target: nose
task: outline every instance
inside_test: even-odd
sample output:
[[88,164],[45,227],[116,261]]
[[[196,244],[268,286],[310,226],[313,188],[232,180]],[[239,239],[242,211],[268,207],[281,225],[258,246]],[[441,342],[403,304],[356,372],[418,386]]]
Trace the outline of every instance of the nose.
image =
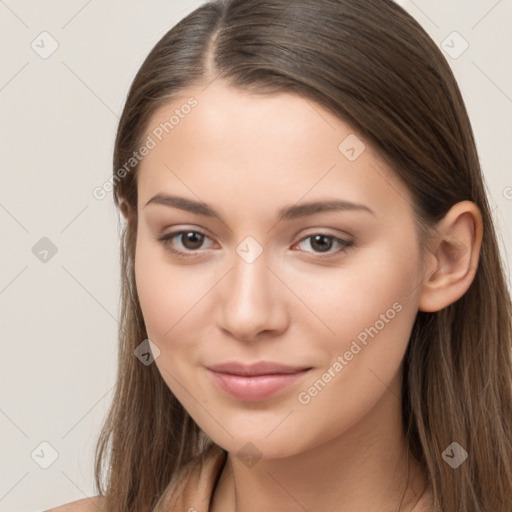
[[252,341],[265,337],[277,336],[286,330],[288,323],[286,288],[273,270],[269,268],[267,260],[263,254],[254,261],[249,263],[235,253],[232,269],[222,281],[222,285],[218,299],[217,323],[220,328],[228,333],[234,338],[245,341]]

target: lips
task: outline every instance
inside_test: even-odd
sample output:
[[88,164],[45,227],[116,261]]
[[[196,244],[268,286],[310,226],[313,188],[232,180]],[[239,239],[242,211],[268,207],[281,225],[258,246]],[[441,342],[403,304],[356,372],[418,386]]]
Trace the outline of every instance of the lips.
[[208,367],[210,370],[225,373],[236,375],[246,375],[244,376],[257,375],[282,374],[296,373],[311,368],[309,367],[291,366],[279,363],[262,361],[250,364],[247,364],[235,362],[228,362]]
[[248,401],[257,401],[266,399],[301,379],[311,371],[310,367],[291,366],[272,362],[261,362],[250,364],[246,364],[234,362],[230,362],[207,367],[212,379],[220,389],[229,395],[239,400]]

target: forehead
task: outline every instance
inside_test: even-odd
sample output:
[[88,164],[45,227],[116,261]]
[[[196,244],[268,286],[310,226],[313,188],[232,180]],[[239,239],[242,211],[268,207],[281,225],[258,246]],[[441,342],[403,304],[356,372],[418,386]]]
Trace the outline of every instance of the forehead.
[[[352,201],[372,203],[372,208],[378,212],[393,207],[410,208],[408,191],[369,143],[344,121],[316,103],[297,94],[288,93],[270,94],[255,94],[230,87],[219,81],[215,81],[206,88],[190,87],[160,107],[151,118],[144,139],[151,138],[154,146],[143,159],[139,167],[138,181],[140,204],[144,204],[154,194],[163,192],[183,195],[208,202],[222,202],[228,196],[250,210],[250,205],[258,200],[269,206],[336,195]],[[407,203],[399,205],[396,200],[398,195]]]

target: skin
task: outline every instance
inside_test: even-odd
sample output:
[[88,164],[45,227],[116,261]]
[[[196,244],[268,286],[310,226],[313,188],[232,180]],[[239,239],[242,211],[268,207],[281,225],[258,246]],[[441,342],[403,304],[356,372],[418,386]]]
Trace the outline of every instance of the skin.
[[[199,104],[141,161],[138,178],[138,221],[135,266],[137,289],[149,338],[161,351],[155,362],[166,383],[200,427],[230,454],[213,500],[213,512],[281,510],[396,511],[424,510],[428,493],[418,502],[426,484],[425,476],[411,459],[409,486],[407,482],[405,441],[400,422],[402,362],[417,311],[438,311],[461,297],[473,281],[482,237],[482,221],[477,206],[467,200],[454,206],[438,225],[423,264],[409,191],[374,150],[352,127],[317,104],[293,94],[257,95],[234,89],[217,79],[206,88],[191,87],[158,110],[148,126],[158,126],[193,95]],[[214,383],[205,367],[230,360],[251,362],[263,360],[313,368],[297,382],[263,401],[247,402],[228,396]],[[360,332],[374,325],[395,303],[402,307],[350,361],[306,405],[298,400],[349,348]],[[365,204],[374,214],[361,210],[325,212],[278,223],[277,210],[288,205],[330,198]],[[225,221],[147,201],[160,192],[205,202],[221,214]],[[180,230],[204,233],[203,243],[177,236],[166,245],[196,255],[188,258],[173,254],[156,238]],[[337,147],[351,133],[365,143],[365,150],[352,162]],[[248,235],[253,237],[263,252],[250,264],[235,250]],[[249,441],[257,461],[249,467],[237,454]],[[353,246],[339,253],[336,238],[354,242]],[[134,214],[124,202],[121,208],[128,222],[133,220]],[[310,236],[318,234],[333,236],[317,243]],[[254,256],[256,244],[248,248]]]

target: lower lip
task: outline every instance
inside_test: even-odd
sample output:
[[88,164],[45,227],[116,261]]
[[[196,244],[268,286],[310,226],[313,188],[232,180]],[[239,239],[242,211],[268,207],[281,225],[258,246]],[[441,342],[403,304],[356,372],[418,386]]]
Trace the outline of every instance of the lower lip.
[[298,372],[282,374],[272,374],[253,376],[244,376],[218,372],[212,370],[208,370],[219,387],[226,393],[240,400],[249,401],[254,401],[263,400],[271,396],[294,383],[309,373],[310,369]]

